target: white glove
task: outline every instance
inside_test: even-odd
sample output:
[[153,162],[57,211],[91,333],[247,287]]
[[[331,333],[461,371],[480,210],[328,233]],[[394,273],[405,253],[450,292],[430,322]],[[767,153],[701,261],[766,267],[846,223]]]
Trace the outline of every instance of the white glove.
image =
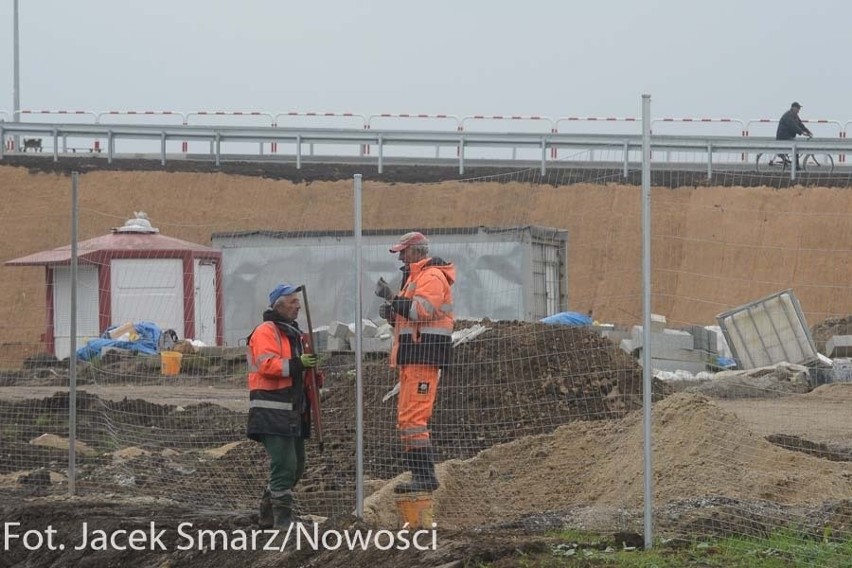
[[375,291],[375,295],[388,301],[393,299],[394,295],[390,287],[384,279],[380,277],[376,285]]

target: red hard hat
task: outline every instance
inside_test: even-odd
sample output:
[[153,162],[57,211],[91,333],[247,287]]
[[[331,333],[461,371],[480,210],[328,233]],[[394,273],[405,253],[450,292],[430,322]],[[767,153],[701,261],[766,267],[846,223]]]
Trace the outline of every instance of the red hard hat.
[[429,241],[421,232],[410,232],[403,235],[389,250],[392,253],[397,253],[411,246],[420,245],[428,245]]

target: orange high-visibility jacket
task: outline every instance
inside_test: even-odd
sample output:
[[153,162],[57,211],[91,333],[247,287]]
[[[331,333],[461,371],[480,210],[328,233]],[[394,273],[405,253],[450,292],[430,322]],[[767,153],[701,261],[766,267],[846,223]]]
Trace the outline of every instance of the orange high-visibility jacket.
[[394,321],[394,339],[390,362],[391,366],[414,364],[445,366],[450,364],[452,340],[452,333],[454,324],[452,287],[456,277],[455,266],[436,257],[424,259],[409,265],[407,275],[404,279],[400,293],[391,303],[396,315]]
[[265,434],[295,437],[307,437],[309,433],[309,412],[303,378],[303,368],[298,358],[302,351],[302,334],[296,324],[281,323],[281,328],[272,321],[265,321],[254,330],[249,339],[247,347],[248,371],[248,386],[250,394],[247,434],[249,438],[256,439]]
[[[292,386],[293,382],[290,366],[290,360],[300,354],[299,348],[294,349],[289,337],[282,333],[273,321],[265,321],[254,330],[247,345],[248,377],[248,387],[250,391],[259,390],[273,391]],[[301,337],[298,328],[293,328],[295,332]]]

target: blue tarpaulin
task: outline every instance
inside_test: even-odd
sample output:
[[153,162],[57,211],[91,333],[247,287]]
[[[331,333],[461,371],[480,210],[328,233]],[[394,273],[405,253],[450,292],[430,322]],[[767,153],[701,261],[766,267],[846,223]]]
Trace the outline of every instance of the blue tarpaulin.
[[121,341],[110,338],[109,332],[118,326],[113,326],[107,329],[100,338],[90,340],[85,346],[78,349],[76,353],[79,360],[88,361],[99,356],[104,348],[113,347],[135,352],[154,355],[158,353],[158,344],[162,330],[155,324],[151,322],[137,322],[133,325],[139,338],[134,341]]
[[585,326],[592,325],[593,321],[590,316],[577,312],[561,312],[544,318],[540,320],[542,323],[554,325],[579,326]]

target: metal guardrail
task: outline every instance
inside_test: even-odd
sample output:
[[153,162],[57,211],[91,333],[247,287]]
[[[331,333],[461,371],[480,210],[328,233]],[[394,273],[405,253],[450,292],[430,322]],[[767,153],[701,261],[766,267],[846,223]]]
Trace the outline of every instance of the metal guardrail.
[[[211,144],[211,153],[217,166],[231,155],[222,153],[221,143],[295,143],[296,166],[301,167],[303,145],[321,145],[352,146],[355,150],[374,145],[379,149],[374,159],[380,174],[384,170],[384,149],[388,147],[425,146],[458,148],[457,159],[460,174],[464,173],[467,148],[512,148],[533,149],[540,152],[540,168],[542,175],[555,160],[549,159],[550,151],[561,149],[586,150],[607,149],[621,153],[624,176],[628,173],[631,152],[641,152],[641,136],[624,134],[516,133],[463,132],[365,129],[361,128],[341,129],[185,125],[60,124],[0,122],[0,137],[28,135],[53,138],[53,161],[60,160],[59,141],[65,137],[106,139],[105,157],[110,163],[119,156],[115,151],[115,140],[160,141],[160,162],[165,165],[168,157],[166,141],[203,141]],[[688,152],[705,155],[708,176],[712,176],[715,156],[724,153],[814,153],[845,154],[852,153],[852,139],[830,139],[783,141],[753,137],[691,136],[653,135],[651,141],[652,152]],[[0,160],[5,154],[4,145],[0,144]],[[790,169],[791,178],[795,180],[796,170]]]

